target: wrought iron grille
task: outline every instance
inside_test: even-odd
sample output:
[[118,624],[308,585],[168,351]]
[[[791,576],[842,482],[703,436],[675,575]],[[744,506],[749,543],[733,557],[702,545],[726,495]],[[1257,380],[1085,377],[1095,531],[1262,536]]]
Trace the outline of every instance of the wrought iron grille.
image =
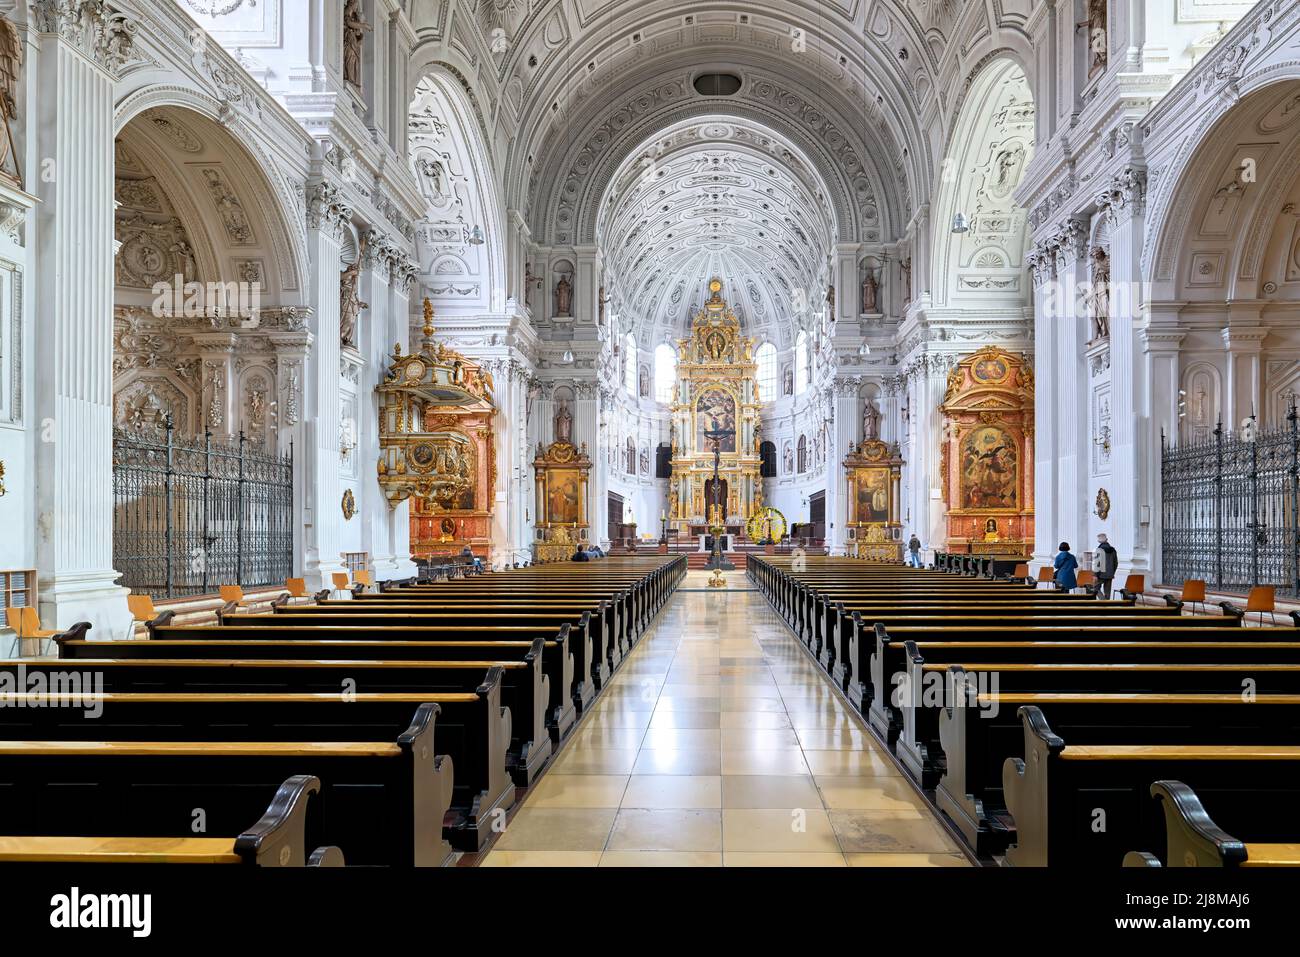
[[213,593],[220,585],[237,584],[253,587],[280,584],[293,573],[293,473],[292,448],[285,454],[266,451],[248,442],[242,432],[235,443],[214,443],[210,432],[197,439],[178,438],[169,419],[155,433],[115,430],[113,446],[114,520],[114,567],[122,573],[121,585],[157,597],[175,597]]
[[1300,597],[1300,428],[1294,403],[1284,425],[1268,430],[1225,431],[1221,425],[1208,438],[1162,448],[1163,578],[1172,585],[1191,579],[1205,580],[1211,587],[1240,592],[1256,585],[1274,585],[1280,594]]

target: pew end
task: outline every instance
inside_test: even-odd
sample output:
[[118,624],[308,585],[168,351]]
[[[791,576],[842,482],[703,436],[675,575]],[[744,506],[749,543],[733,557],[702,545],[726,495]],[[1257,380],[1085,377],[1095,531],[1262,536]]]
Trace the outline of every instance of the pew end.
[[1237,607],[1230,602],[1226,601],[1222,601],[1217,603],[1222,611],[1225,618],[1230,619],[1240,625],[1244,625],[1245,611]]
[[1160,803],[1165,818],[1167,847],[1165,859],[1169,867],[1236,867],[1247,860],[1247,849],[1245,844],[1219,828],[1211,818],[1193,789],[1180,781],[1163,780],[1154,782],[1150,789],[1151,796]]
[[1127,853],[1123,860],[1123,867],[1128,868],[1160,868],[1162,865],[1158,857],[1149,852],[1135,851]]
[[1047,866],[1049,862],[1048,822],[1049,808],[1048,778],[1050,764],[1064,750],[1065,742],[1052,731],[1039,707],[1030,705],[1019,708],[1017,714],[1023,725],[1025,758],[1010,757],[1004,762],[1002,776],[1005,805],[1015,823],[1015,842],[1007,848],[1006,861],[1013,866]]
[[309,806],[319,799],[321,784],[318,778],[308,775],[295,775],[284,782],[277,791],[265,814],[253,827],[238,836],[234,843],[234,849],[244,863],[264,867],[302,867],[308,864],[305,853]]

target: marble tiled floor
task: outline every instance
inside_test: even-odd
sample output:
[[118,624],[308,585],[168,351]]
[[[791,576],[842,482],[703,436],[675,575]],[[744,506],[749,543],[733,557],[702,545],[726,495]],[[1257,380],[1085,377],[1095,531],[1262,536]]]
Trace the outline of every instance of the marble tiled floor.
[[[693,572],[570,739],[483,862],[483,866],[965,866],[967,862],[930,812],[756,591],[699,592],[706,575]],[[727,575],[737,589],[749,586],[740,572]]]

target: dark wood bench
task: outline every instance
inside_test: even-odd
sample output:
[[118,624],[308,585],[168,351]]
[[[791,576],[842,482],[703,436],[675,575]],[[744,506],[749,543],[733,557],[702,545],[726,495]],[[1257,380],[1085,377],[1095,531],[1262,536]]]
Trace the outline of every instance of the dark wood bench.
[[[215,626],[180,626],[152,623],[149,629],[151,640],[234,640],[377,641],[384,642],[403,641],[448,642],[461,645],[473,638],[486,641],[496,637],[509,642],[543,640],[542,671],[549,684],[546,719],[554,728],[553,739],[557,741],[567,736],[575,724],[578,706],[588,707],[594,698],[594,688],[588,672],[579,671],[572,646],[584,644],[565,622],[556,630],[549,625],[496,626],[490,629],[473,630],[461,625],[423,625],[383,626],[358,623],[284,624],[281,616],[255,616],[235,623]],[[487,651],[474,654],[474,660],[491,660],[494,656]]]
[[[1015,824],[1015,841],[1007,848],[1006,861],[1011,866],[1090,867],[1121,865],[1127,850],[1162,830],[1161,809],[1147,797],[1153,781],[1172,777],[1188,782],[1208,800],[1215,800],[1227,821],[1259,820],[1255,832],[1267,839],[1282,830],[1295,836],[1294,807],[1300,795],[1300,745],[1192,744],[1076,744],[1057,736],[1038,707],[1023,707],[1018,712],[1024,727],[1024,753],[1005,760],[1002,777],[1007,810]],[[1132,740],[1144,742],[1143,729],[1134,729]]]
[[0,708],[0,741],[200,741],[245,742],[380,741],[397,737],[411,726],[413,713],[424,703],[439,704],[435,753],[451,758],[452,796],[442,833],[454,848],[478,851],[500,818],[515,802],[515,786],[506,769],[506,753],[510,737],[510,714],[500,706],[501,668],[492,668],[476,692],[452,694],[361,693],[345,698],[339,694],[195,694],[160,692],[103,693],[91,708],[49,706],[48,696],[21,693],[11,697],[12,707]]
[[997,813],[1005,808],[1002,792],[1002,768],[1006,759],[1023,753],[1024,732],[1016,709],[1027,706],[1039,706],[1061,738],[1097,745],[1130,744],[1136,741],[1152,744],[1291,744],[1300,739],[1300,694],[1260,694],[1250,701],[1237,692],[1189,694],[1159,693],[1082,694],[1044,691],[978,694],[973,682],[958,681],[954,707],[939,710],[939,753],[929,756],[941,773],[933,794],[936,806],[949,816],[977,853],[991,853],[1005,845],[1010,833]]
[[[167,820],[168,828],[157,813],[161,797],[156,790],[141,798],[137,819],[142,816],[141,833],[122,834],[126,817],[116,808],[75,807],[68,815],[33,814],[34,807],[24,807],[9,815],[0,840],[0,863],[123,864],[209,864],[269,867],[344,866],[344,855],[338,846],[322,846],[307,854],[308,806],[316,802],[321,783],[310,775],[294,775],[279,785],[265,810],[253,825],[237,832],[235,836],[192,836],[192,800]],[[73,827],[79,832],[96,829],[87,817],[107,817],[104,833],[91,836],[65,834]],[[195,798],[204,809],[215,802],[205,793]],[[41,834],[34,818],[47,822],[49,829]],[[241,805],[256,796],[241,796]],[[94,815],[97,810],[111,813]]]
[[615,603],[603,599],[595,603],[574,600],[508,597],[488,599],[459,596],[436,599],[412,597],[404,601],[390,600],[323,600],[311,605],[290,605],[283,603],[272,606],[276,614],[320,613],[325,614],[423,614],[427,613],[470,614],[486,607],[497,613],[569,614],[574,627],[582,625],[583,613],[589,615],[587,626],[592,638],[593,652],[591,668],[596,691],[602,688],[636,637],[626,636],[621,629],[622,618]]
[[[895,676],[914,665],[914,659],[898,653],[900,646],[911,640],[937,640],[941,638],[955,642],[997,639],[1013,642],[1087,641],[1116,643],[1173,641],[1193,636],[1200,642],[1229,643],[1244,635],[1242,631],[1234,627],[1213,627],[1213,619],[1204,619],[1212,623],[1184,629],[1180,623],[1172,623],[1169,628],[1146,624],[1134,626],[1099,623],[1069,626],[1051,625],[998,625],[948,629],[904,626],[887,629],[880,624],[876,625],[876,651],[870,659],[870,705],[867,716],[872,729],[893,744],[903,726],[903,711],[890,700],[899,679]],[[1298,634],[1287,629],[1285,634],[1295,638]]]
[[1213,818],[1202,802],[1200,794],[1181,781],[1157,780],[1150,786],[1150,794],[1162,807],[1164,819],[1164,861],[1150,851],[1131,851],[1124,857],[1124,865],[1130,867],[1300,867],[1300,828],[1293,822],[1297,795],[1292,791],[1276,801],[1271,793],[1258,794],[1234,788],[1225,793],[1206,794],[1214,812]]
[[0,740],[0,810],[11,829],[15,822],[37,834],[48,834],[60,821],[100,836],[168,835],[185,832],[198,812],[203,829],[226,834],[252,814],[267,792],[293,768],[322,781],[318,812],[308,827],[309,841],[347,848],[351,863],[394,866],[441,866],[452,862],[454,853],[443,837],[443,821],[452,799],[452,760],[434,754],[437,704],[416,707],[410,726],[394,739],[367,741],[252,741]]
[[[67,671],[66,660],[78,660],[78,668],[95,675],[106,692],[264,693],[346,694],[351,693],[459,693],[476,690],[488,670],[499,665],[501,673],[501,704],[510,711],[511,736],[505,763],[517,785],[531,785],[552,756],[554,743],[546,721],[547,679],[540,668],[544,642],[536,638],[517,660],[445,660],[380,659],[373,650],[369,656],[270,659],[247,655],[245,647],[201,645],[209,650],[209,656],[168,658],[156,654],[155,642],[133,642],[149,653],[109,659],[114,642],[59,643],[63,658],[57,662],[40,659],[0,662],[0,675],[23,669],[27,677]],[[309,642],[306,649],[321,655],[329,650]],[[95,651],[104,657],[87,657]]]

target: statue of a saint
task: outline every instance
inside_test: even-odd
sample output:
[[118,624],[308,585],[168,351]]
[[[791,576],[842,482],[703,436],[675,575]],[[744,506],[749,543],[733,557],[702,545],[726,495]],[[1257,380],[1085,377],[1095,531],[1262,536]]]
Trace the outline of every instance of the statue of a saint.
[[879,440],[879,433],[880,417],[872,401],[868,399],[865,404],[863,416],[863,441]]
[[358,318],[361,310],[369,307],[368,303],[361,301],[358,294],[358,283],[361,258],[360,254],[342,273],[340,283],[340,340],[342,345],[354,348]]
[[556,286],[555,295],[556,315],[566,317],[571,316],[572,296],[572,286],[566,275],[562,276]]
[[362,86],[362,46],[364,35],[372,27],[363,19],[360,0],[347,0],[344,11],[343,24],[344,34],[343,41],[344,79],[359,90]]
[[912,264],[910,259],[900,262],[902,292],[904,305],[910,304],[912,292]]
[[1094,340],[1099,342],[1109,338],[1110,312],[1110,267],[1108,254],[1102,246],[1094,246],[1091,253],[1092,267],[1092,287],[1090,297]]
[[572,416],[569,410],[567,401],[561,399],[555,418],[555,441],[571,444],[572,436]]
[[866,275],[862,287],[862,314],[874,315],[879,313],[879,284],[873,269],[869,265],[866,269]]

